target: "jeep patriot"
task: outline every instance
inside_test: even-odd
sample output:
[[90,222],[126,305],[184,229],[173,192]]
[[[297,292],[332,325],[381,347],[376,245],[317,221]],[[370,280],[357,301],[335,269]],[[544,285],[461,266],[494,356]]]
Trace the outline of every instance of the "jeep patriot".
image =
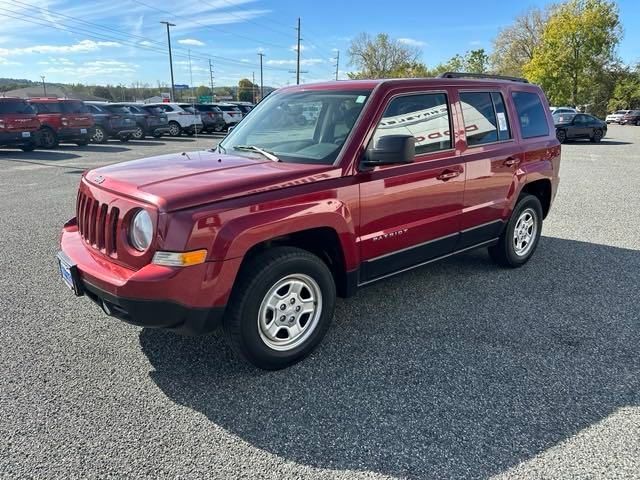
[[541,88],[516,78],[480,77],[450,73],[437,78],[345,81],[287,87],[268,95],[215,149],[147,158],[98,168],[82,174],[77,197],[76,216],[64,225],[58,257],[61,277],[77,296],[86,295],[111,316],[139,326],[163,328],[189,334],[208,333],[221,324],[231,346],[240,357],[263,369],[281,369],[305,357],[318,345],[332,322],[336,296],[350,297],[359,287],[460,252],[485,246],[498,265],[519,268],[532,257],[558,187],[560,150],[548,104]]

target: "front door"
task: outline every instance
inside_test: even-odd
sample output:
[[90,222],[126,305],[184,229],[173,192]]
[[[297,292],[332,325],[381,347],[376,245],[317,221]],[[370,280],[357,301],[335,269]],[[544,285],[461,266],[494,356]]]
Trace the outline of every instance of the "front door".
[[376,142],[382,135],[409,134],[416,138],[416,162],[409,164],[381,166],[368,171],[360,171],[360,222],[359,243],[362,262],[361,284],[450,253],[455,248],[459,233],[465,175],[465,170],[451,140],[452,118],[447,91],[400,95],[390,98],[371,141]]

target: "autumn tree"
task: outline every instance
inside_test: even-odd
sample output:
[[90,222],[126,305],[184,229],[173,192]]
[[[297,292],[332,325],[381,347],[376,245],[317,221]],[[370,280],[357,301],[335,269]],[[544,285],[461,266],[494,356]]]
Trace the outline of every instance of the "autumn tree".
[[415,76],[412,71],[423,73],[424,67],[418,60],[421,54],[420,49],[391,38],[388,34],[381,33],[373,37],[366,33],[362,33],[352,40],[348,53],[351,65],[357,68],[357,72],[348,74],[350,78],[381,78]]
[[259,86],[253,83],[249,79],[241,79],[238,83],[238,100],[241,101],[254,102],[256,93],[259,91]]
[[523,68],[524,75],[532,81],[541,85],[553,104],[588,105],[593,97],[593,89],[616,61],[615,49],[622,34],[617,7],[615,3],[605,0],[571,0],[554,8],[544,28],[540,44],[535,48],[533,57]]
[[493,49],[490,59],[491,69],[494,73],[513,76],[523,76],[523,67],[533,59],[536,48],[540,45],[546,22],[549,16],[549,12],[534,8],[517,17],[513,24],[502,29],[493,41]]

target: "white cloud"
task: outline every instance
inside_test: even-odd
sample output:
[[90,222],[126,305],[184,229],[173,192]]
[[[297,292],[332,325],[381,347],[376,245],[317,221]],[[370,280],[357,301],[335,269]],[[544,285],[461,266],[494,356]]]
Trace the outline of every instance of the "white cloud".
[[146,40],[144,40],[139,42],[139,45],[146,46],[153,46],[154,44],[153,42]]
[[183,45],[196,46],[205,46],[205,43],[199,40],[191,38],[185,38],[187,39],[182,39],[178,40],[178,43]]
[[399,38],[397,39],[400,43],[411,46],[418,47],[423,47],[427,45],[427,43],[423,41],[411,38],[405,38]]
[[11,61],[5,58],[1,57],[0,58],[0,65],[5,66],[11,66],[9,65],[16,66],[21,65],[21,63],[13,61]]
[[138,65],[130,63],[113,60],[99,60],[82,63],[84,64],[60,65],[51,66],[43,72],[50,75],[71,75],[75,78],[95,78],[102,81],[105,77],[113,78],[118,75],[118,79],[123,76],[129,76],[137,71]]
[[40,45],[10,49],[4,48],[0,48],[0,56],[8,56],[30,54],[56,54],[87,53],[97,51],[104,47],[117,47],[121,45],[118,42],[104,41],[83,40],[75,44],[69,45]]

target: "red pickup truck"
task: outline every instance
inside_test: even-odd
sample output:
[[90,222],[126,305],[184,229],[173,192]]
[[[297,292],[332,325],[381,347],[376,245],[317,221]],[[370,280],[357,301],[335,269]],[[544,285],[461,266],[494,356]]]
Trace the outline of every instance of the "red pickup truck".
[[346,81],[283,88],[266,97],[217,147],[207,151],[172,154],[102,167],[83,174],[78,191],[76,216],[64,225],[58,259],[62,278],[77,295],[85,295],[102,307],[106,314],[137,325],[164,328],[186,333],[207,333],[221,324],[232,347],[241,357],[264,369],[282,368],[305,357],[320,342],[332,320],[336,295],[347,297],[365,285],[448,256],[484,246],[499,265],[518,268],[532,257],[559,183],[560,148],[546,98],[539,87],[512,78],[462,78],[467,74],[447,74],[443,78]]

